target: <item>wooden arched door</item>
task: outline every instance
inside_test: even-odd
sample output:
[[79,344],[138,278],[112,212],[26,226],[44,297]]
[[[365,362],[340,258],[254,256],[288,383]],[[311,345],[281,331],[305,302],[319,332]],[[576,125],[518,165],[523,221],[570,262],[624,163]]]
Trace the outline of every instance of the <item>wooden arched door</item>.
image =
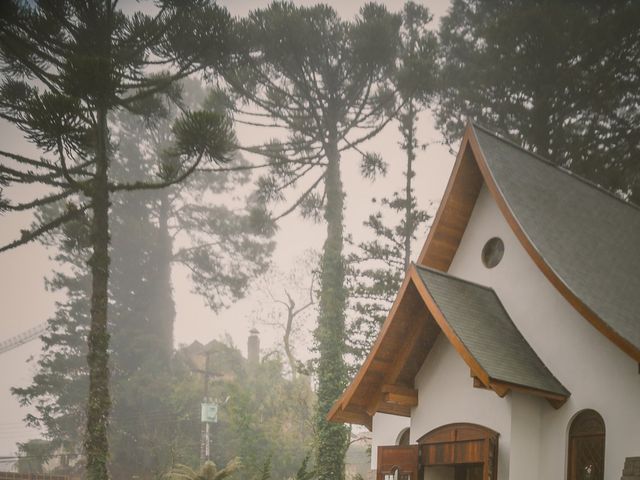
[[604,480],[605,434],[605,424],[601,416],[594,410],[584,410],[573,419],[569,431],[569,447],[567,480]]
[[442,426],[435,429],[425,435],[418,440],[421,449],[420,454],[421,467],[425,472],[425,480],[429,475],[429,469],[437,470],[441,469],[446,471],[439,472],[438,477],[451,478],[455,480],[493,480],[497,478],[498,433],[483,426],[467,423],[457,423]]

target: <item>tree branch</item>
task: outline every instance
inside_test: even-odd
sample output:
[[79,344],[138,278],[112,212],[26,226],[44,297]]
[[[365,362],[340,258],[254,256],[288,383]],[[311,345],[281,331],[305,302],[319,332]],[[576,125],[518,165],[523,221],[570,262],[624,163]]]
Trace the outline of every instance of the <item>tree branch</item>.
[[0,248],[0,253],[17,247],[23,245],[32,241],[72,219],[77,217],[93,205],[89,204],[78,208],[69,209],[66,213],[47,223],[40,226],[34,230],[30,231],[23,231],[21,238],[1,247]]

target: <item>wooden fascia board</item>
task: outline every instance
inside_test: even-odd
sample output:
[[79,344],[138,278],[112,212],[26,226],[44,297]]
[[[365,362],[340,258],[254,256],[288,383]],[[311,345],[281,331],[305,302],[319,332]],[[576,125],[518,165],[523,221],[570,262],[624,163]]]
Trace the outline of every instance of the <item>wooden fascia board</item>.
[[482,175],[484,182],[507,222],[527,253],[550,282],[573,307],[602,334],[637,362],[640,362],[640,350],[626,339],[617,333],[582,301],[569,287],[542,256],[524,230],[512,211],[493,176],[472,127],[470,125],[465,133],[465,141],[464,145],[470,148]]
[[408,407],[418,406],[418,392],[416,389],[398,385],[382,385],[381,390],[383,394],[383,400],[385,403],[389,403],[401,405]]
[[[417,263],[446,272],[456,252],[476,201],[481,185],[481,176],[473,159],[468,157],[471,153],[467,148],[471,133],[468,128],[463,137],[449,181],[424,245],[418,257]],[[452,228],[451,223],[458,223],[457,227]],[[442,258],[443,252],[447,258]]]
[[517,391],[531,395],[545,398],[554,408],[559,409],[568,399],[570,395],[563,395],[529,387],[501,381],[490,379],[489,387],[497,393],[501,397],[502,397],[511,391]]
[[468,350],[449,324],[435,301],[424,284],[417,271],[415,266],[412,264],[409,269],[409,274],[429,311],[442,331],[449,341],[471,370],[472,374],[480,380],[485,385],[489,385],[490,379],[487,373]]
[[336,401],[327,415],[328,421],[339,421],[336,416],[339,411],[347,407],[350,403],[354,395],[361,384],[368,370],[372,368],[373,363],[378,361],[376,357],[384,340],[392,326],[396,313],[402,302],[410,281],[410,277],[407,273],[405,278],[397,295],[393,305],[382,327],[377,339],[365,361],[359,370],[351,383],[343,393]]
[[372,415],[378,410],[378,406],[384,399],[384,386],[396,383],[400,374],[410,358],[421,335],[425,322],[418,317],[411,326],[408,343],[399,353],[395,360],[384,376],[383,383],[383,387],[372,398],[366,409],[368,413]]

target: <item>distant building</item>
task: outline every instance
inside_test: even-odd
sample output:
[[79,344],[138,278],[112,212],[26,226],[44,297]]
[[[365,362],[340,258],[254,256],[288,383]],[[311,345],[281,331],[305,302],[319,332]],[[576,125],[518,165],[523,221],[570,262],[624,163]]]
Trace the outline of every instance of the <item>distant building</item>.
[[472,125],[467,128],[445,195],[418,261],[408,269],[403,285],[376,342],[359,373],[329,413],[330,420],[366,425],[373,433],[372,468],[377,469],[377,480],[509,480],[616,480],[640,478],[640,428],[640,209],[482,128]]

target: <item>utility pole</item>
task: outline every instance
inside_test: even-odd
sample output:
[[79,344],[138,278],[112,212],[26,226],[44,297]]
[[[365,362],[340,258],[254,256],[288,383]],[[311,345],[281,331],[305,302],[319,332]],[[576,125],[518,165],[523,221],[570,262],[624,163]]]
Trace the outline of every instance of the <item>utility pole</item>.
[[204,384],[203,390],[204,394],[201,406],[201,464],[209,460],[211,455],[210,448],[211,424],[217,422],[217,403],[213,402],[209,395],[209,379],[221,376],[211,371],[210,370],[210,357],[213,352],[210,350],[205,352],[205,365],[204,370],[195,370],[203,374]]

